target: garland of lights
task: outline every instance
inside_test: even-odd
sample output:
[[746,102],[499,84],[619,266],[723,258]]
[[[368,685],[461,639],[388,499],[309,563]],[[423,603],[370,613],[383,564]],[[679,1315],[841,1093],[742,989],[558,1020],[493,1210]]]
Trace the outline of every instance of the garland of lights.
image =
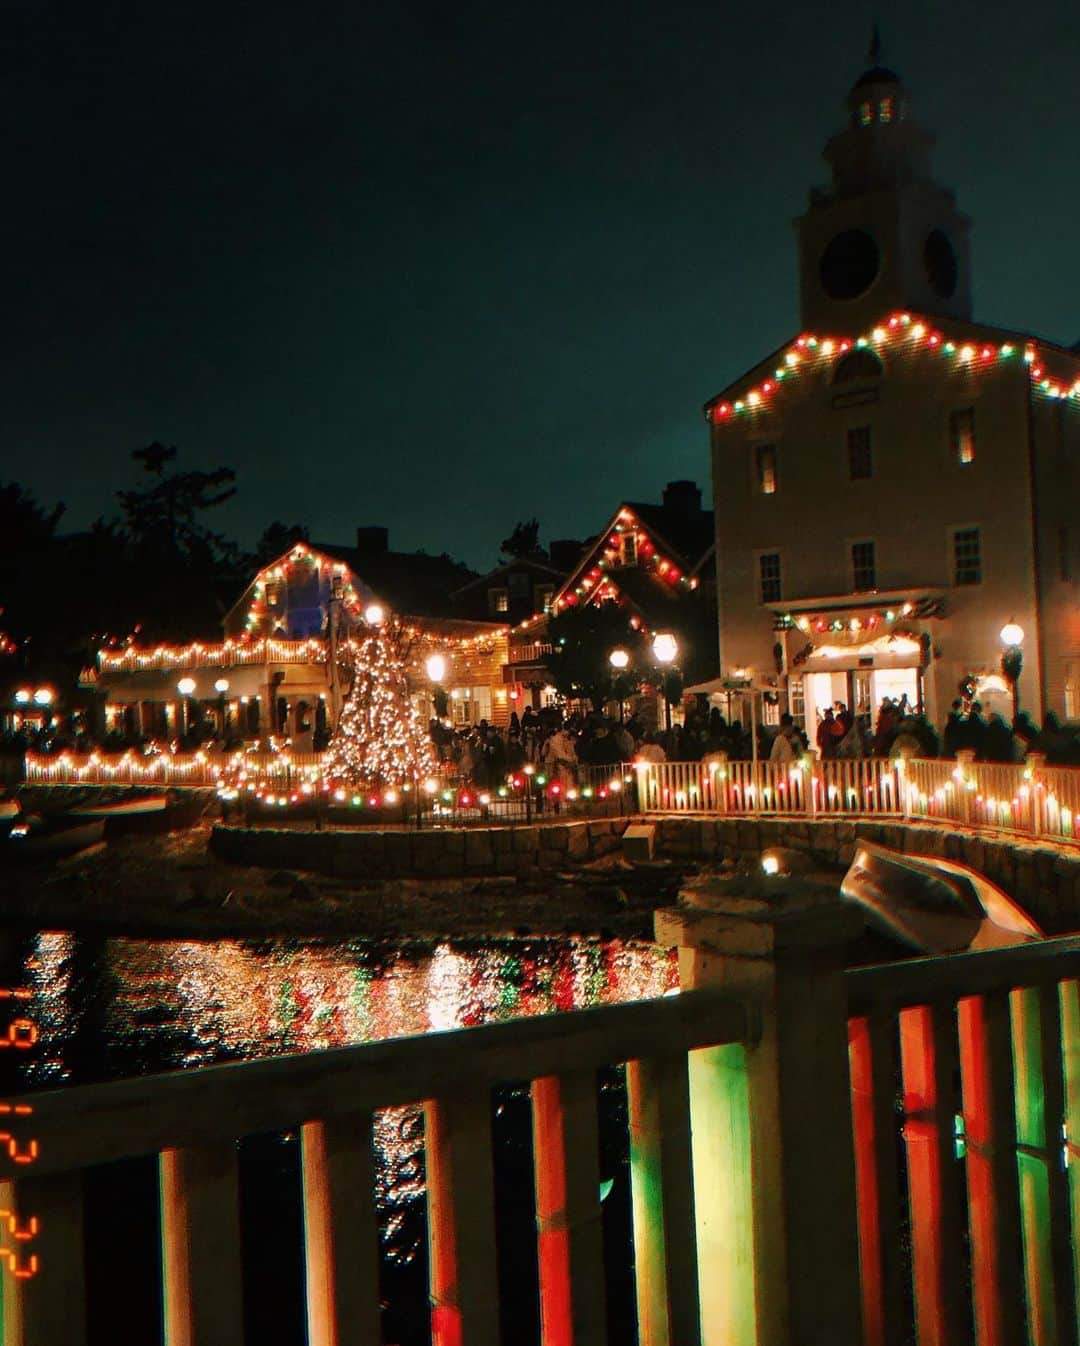
[[394,635],[383,627],[376,627],[361,638],[349,643],[354,671],[353,684],[323,761],[323,775],[330,784],[364,790],[397,788],[436,776],[439,764],[429,734],[409,696],[404,659],[398,651]]
[[[869,334],[853,338],[820,338],[811,334],[803,334],[787,349],[773,375],[732,401],[716,399],[706,404],[706,418],[718,423],[759,408],[776,392],[778,385],[811,361],[845,354],[853,349],[875,349],[903,340],[953,359],[958,365],[983,366],[1011,359],[1018,349],[1013,343],[994,344],[971,342],[957,343],[946,338],[944,333],[909,313],[893,313],[883,325],[875,326]],[[1030,369],[1030,377],[1034,385],[1051,398],[1080,400],[1080,377],[1070,385],[1057,383],[1047,376],[1034,341],[1025,344],[1024,359]]]
[[581,597],[586,603],[594,599],[620,601],[617,586],[607,573],[618,561],[623,537],[634,537],[637,567],[655,575],[669,584],[693,591],[699,587],[698,579],[684,574],[673,560],[661,553],[630,510],[624,508],[620,512],[611,532],[607,537],[599,559],[590,569],[581,573],[580,582],[570,591],[568,586],[555,599],[552,605],[554,612],[564,606],[574,606]]

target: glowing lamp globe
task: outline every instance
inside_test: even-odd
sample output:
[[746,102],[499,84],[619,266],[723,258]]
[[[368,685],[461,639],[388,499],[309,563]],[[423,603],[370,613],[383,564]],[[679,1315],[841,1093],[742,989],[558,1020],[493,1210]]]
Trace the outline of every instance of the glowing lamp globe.
[[653,654],[659,664],[669,664],[674,661],[678,651],[678,644],[676,638],[670,633],[661,632],[656,635],[652,644]]
[[215,681],[215,690],[222,695],[228,691],[229,687],[229,680],[222,678]]
[[31,694],[29,690],[25,689],[18,689],[14,695],[14,700],[16,704],[23,705],[27,704],[31,699]]
[[609,656],[609,661],[612,667],[618,670],[623,670],[628,666],[630,657],[627,651],[621,648],[617,648],[612,650]]
[[40,706],[48,706],[53,702],[55,693],[49,688],[39,688],[34,692],[33,699],[35,703]]
[[195,692],[196,686],[195,679],[186,677],[179,680],[177,684],[177,689],[181,696],[190,696]]
[[442,654],[436,653],[427,658],[426,665],[427,675],[432,682],[439,683],[445,677],[447,670],[446,658]]
[[1016,648],[1022,645],[1024,638],[1024,631],[1017,622],[1011,621],[1003,626],[1000,632],[1000,638],[1003,645],[1010,648]]
[[384,610],[381,605],[374,603],[365,608],[364,619],[368,625],[376,626],[383,622],[385,615]]

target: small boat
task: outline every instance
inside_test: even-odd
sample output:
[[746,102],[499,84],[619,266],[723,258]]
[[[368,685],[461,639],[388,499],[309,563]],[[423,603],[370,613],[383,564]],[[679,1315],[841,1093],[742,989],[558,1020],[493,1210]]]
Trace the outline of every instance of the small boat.
[[186,793],[181,796],[172,796],[162,793],[141,796],[100,799],[69,809],[68,818],[100,818],[105,824],[109,838],[124,835],[161,833],[193,826],[205,811],[208,801],[203,792]]
[[982,874],[968,866],[942,858],[899,853],[882,846],[860,841],[856,844],[854,860],[841,885],[841,896],[864,907],[872,924],[911,948],[927,953],[971,951],[1017,944],[1043,938],[1044,934],[1019,905]]
[[101,819],[74,820],[64,817],[45,819],[32,814],[13,824],[2,844],[2,855],[10,862],[57,858],[76,853],[101,842],[105,831],[105,821]]
[[157,813],[165,810],[168,803],[167,795],[162,793],[152,795],[99,800],[73,808],[68,812],[68,816],[102,817],[107,820],[123,817],[133,817]]

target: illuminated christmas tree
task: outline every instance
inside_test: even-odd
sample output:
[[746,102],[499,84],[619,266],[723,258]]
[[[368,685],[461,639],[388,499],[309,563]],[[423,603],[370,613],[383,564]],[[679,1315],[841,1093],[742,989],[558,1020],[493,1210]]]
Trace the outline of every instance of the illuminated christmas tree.
[[382,789],[417,783],[437,774],[437,757],[425,725],[409,699],[404,660],[393,630],[379,625],[349,642],[354,678],[324,760],[324,774],[331,783],[362,789]]

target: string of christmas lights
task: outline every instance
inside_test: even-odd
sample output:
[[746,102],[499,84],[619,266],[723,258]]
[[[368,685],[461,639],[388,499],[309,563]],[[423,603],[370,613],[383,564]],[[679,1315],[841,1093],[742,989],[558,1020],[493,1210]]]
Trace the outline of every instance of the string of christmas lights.
[[[874,351],[901,343],[939,354],[965,366],[986,366],[1010,360],[1017,354],[1017,345],[1007,342],[1001,344],[971,341],[954,342],[928,320],[906,312],[891,315],[867,334],[856,337],[821,337],[806,333],[800,335],[784,353],[772,376],[749,388],[739,397],[731,400],[715,399],[706,404],[706,418],[718,423],[760,408],[776,393],[781,384],[807,366],[814,366],[855,349]],[[1050,398],[1080,400],[1080,378],[1068,385],[1056,382],[1047,375],[1036,341],[1028,341],[1024,347],[1024,361],[1028,366],[1033,384]]]

